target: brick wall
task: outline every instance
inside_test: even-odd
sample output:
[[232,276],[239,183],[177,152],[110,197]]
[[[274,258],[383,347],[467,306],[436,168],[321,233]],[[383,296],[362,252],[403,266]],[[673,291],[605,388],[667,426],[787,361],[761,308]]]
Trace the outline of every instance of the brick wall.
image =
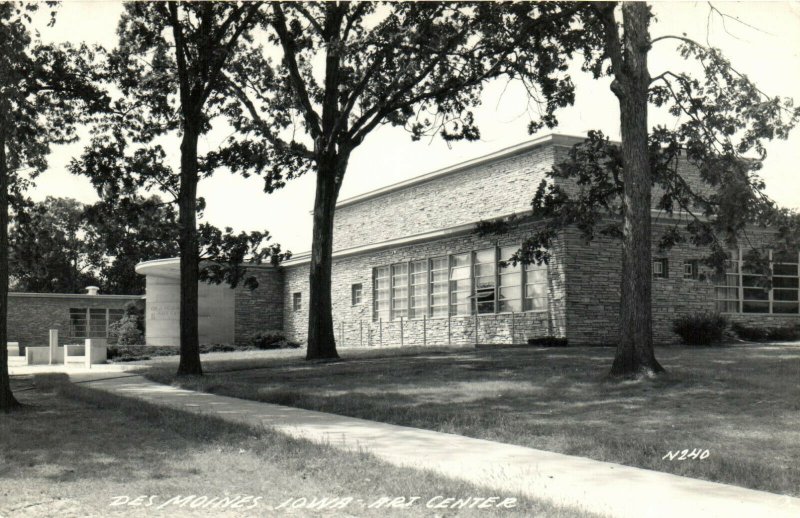
[[539,184],[553,165],[554,147],[548,143],[527,152],[488,164],[474,167],[336,209],[334,227],[334,251],[400,238],[474,222],[511,213],[529,210],[531,201]]
[[[621,241],[599,236],[587,244],[577,230],[571,229],[565,235],[567,246],[566,260],[567,280],[567,337],[571,344],[617,344],[620,292],[621,258]],[[683,278],[684,260],[700,260],[707,255],[707,250],[689,245],[679,245],[666,252],[659,252],[654,244],[652,251],[652,259],[665,258],[668,264],[668,278],[653,278],[652,285],[653,334],[655,344],[678,343],[678,337],[671,330],[673,321],[680,316],[715,311],[715,296],[714,283],[709,277],[705,280]],[[779,327],[800,322],[800,315],[725,314],[730,321],[763,327]],[[749,234],[750,242],[756,246],[768,243],[770,234],[762,230],[751,230]],[[662,221],[654,221],[654,243],[667,224]],[[710,277],[711,269],[700,264],[700,272]]]
[[[498,246],[515,245],[520,243],[525,234],[524,228],[500,239],[482,238],[473,233],[469,233],[419,244],[377,251],[334,260],[332,294],[333,316],[338,345],[353,346],[403,345],[476,344],[475,316],[454,316],[450,318],[403,319],[402,326],[399,320],[386,322],[374,321],[372,317],[373,299],[373,268],[400,262],[430,258],[450,254],[456,254]],[[549,266],[549,310],[545,312],[528,312],[513,314],[491,314],[478,316],[477,343],[524,343],[530,337],[565,336],[565,288],[564,269],[562,263],[563,243],[559,242],[553,251],[554,259]],[[308,264],[285,267],[284,307],[284,326],[287,337],[300,342],[305,342],[308,319]],[[359,283],[363,286],[361,305],[352,305],[352,285]],[[301,310],[293,310],[291,301],[294,293],[301,293]]]
[[63,344],[76,339],[70,336],[70,308],[97,308],[122,309],[129,301],[142,301],[142,296],[125,296],[66,294],[48,294],[18,293],[10,292],[8,296],[8,341],[15,341],[20,343],[21,349],[28,346],[47,346],[49,338],[49,329],[59,329],[59,342]]
[[256,333],[281,333],[283,329],[284,301],[283,283],[284,275],[283,270],[267,266],[252,267],[248,267],[247,276],[255,276],[259,284],[258,288],[252,291],[242,285],[238,286],[235,290],[235,314],[234,335],[236,344],[246,344]]

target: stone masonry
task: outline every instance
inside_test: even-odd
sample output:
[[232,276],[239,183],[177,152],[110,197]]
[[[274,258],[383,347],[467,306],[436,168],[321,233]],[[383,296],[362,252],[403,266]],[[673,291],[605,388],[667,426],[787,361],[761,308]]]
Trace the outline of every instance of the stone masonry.
[[84,309],[88,308],[123,309],[128,302],[142,300],[142,296],[63,294],[20,293],[10,292],[8,296],[8,341],[19,342],[22,355],[24,348],[30,346],[48,346],[49,329],[58,329],[62,345],[68,340],[76,340],[70,334],[70,308]]
[[235,341],[237,345],[247,344],[256,334],[281,334],[283,329],[284,304],[283,291],[283,280],[284,274],[281,269],[265,265],[261,266],[248,266],[247,276],[255,276],[259,284],[256,289],[251,290],[241,285],[236,288],[235,293],[234,312],[235,316],[234,333]]

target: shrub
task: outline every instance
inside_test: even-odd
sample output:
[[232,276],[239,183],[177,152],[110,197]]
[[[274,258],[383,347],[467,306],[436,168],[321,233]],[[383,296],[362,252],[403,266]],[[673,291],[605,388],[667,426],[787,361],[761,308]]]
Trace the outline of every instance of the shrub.
[[728,324],[727,319],[716,313],[698,313],[700,314],[685,315],[680,317],[673,322],[672,330],[679,336],[684,344],[691,345],[708,345],[717,344],[721,342]]
[[116,338],[119,345],[144,345],[144,337],[136,317],[132,315],[125,315],[119,320],[109,324],[109,335]]
[[148,360],[152,357],[159,356],[167,356],[179,354],[179,349],[176,347],[162,347],[139,345],[113,345],[108,347],[107,352],[107,358],[116,362],[124,362],[131,361]]
[[567,346],[567,339],[565,338],[550,336],[546,336],[548,337],[532,338],[528,339],[528,345],[531,345],[543,347],[563,347]]
[[733,323],[731,327],[737,336],[743,340],[760,342],[761,341],[791,341],[800,339],[800,328],[797,326],[787,326],[776,328],[751,327],[737,323]]
[[274,349],[297,348],[300,346],[298,343],[286,340],[286,339],[283,335],[275,333],[258,333],[251,338],[250,342],[252,346],[258,349]]

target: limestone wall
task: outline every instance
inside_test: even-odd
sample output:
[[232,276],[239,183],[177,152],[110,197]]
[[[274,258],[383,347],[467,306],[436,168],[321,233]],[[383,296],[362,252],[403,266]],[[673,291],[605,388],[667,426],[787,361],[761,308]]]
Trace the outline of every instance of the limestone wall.
[[[332,294],[334,325],[337,335],[337,344],[349,346],[405,345],[467,344],[482,343],[525,343],[529,337],[565,336],[565,302],[564,269],[562,264],[563,248],[560,242],[554,250],[555,259],[549,266],[549,310],[545,312],[529,312],[479,315],[476,335],[475,316],[460,316],[420,319],[383,321],[373,319],[373,268],[395,263],[474,251],[496,246],[519,245],[526,231],[520,230],[511,235],[496,239],[482,238],[473,233],[469,233],[429,242],[384,250],[334,260]],[[284,324],[287,337],[300,342],[305,342],[308,319],[308,263],[285,268],[284,306]],[[363,285],[362,303],[352,305],[352,284]],[[300,293],[301,308],[295,311],[292,307],[293,293]]]

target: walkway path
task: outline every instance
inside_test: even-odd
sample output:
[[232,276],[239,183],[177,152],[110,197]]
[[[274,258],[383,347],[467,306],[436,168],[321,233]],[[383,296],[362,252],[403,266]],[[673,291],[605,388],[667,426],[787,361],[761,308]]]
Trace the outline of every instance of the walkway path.
[[800,516],[800,499],[604,462],[460,436],[269,404],[185,390],[152,382],[138,375],[118,374],[103,378],[98,374],[75,374],[72,379],[89,387],[199,414],[213,415],[231,421],[272,428],[284,434],[347,449],[363,449],[392,464],[429,469],[453,478],[464,479],[495,491],[518,492],[534,498],[614,516],[638,518],[651,517],[746,517],[767,516],[774,518]]

